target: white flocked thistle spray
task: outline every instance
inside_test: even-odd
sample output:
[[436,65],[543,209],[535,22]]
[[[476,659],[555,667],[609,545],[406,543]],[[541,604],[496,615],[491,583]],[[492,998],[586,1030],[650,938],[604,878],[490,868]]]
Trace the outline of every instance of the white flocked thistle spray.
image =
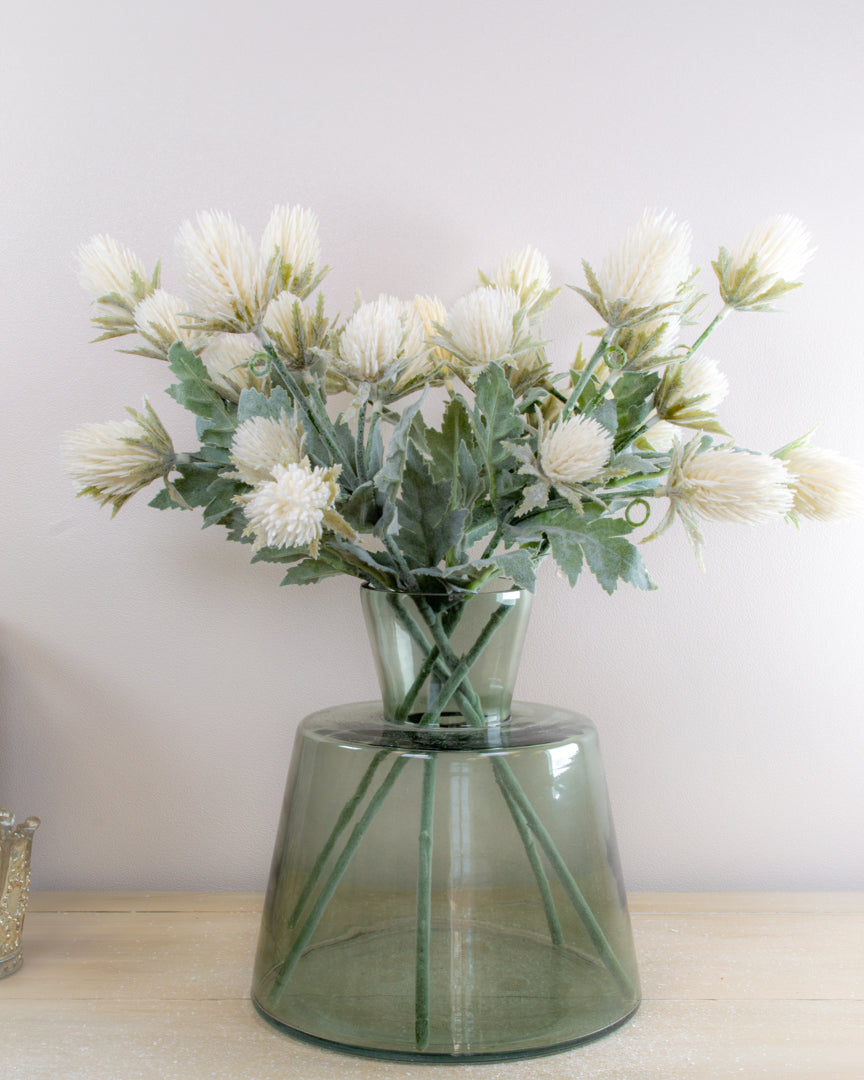
[[[107,236],[96,237],[80,252],[81,280],[95,304],[93,320],[102,338],[135,336],[131,352],[165,362],[175,380],[166,392],[195,415],[199,447],[179,454],[149,404],[126,420],[87,425],[66,438],[65,464],[80,491],[115,510],[154,479],[164,481],[151,506],[201,510],[206,525],[224,525],[230,540],[251,544],[254,560],[278,563],[284,584],[306,584],[344,573],[383,593],[419,658],[419,670],[392,711],[393,724],[440,733],[451,700],[469,728],[489,723],[471,679],[473,666],[511,610],[501,600],[471,645],[457,650],[452,636],[470,599],[489,582],[532,591],[539,564],[550,555],[573,585],[587,567],[609,594],[622,582],[653,589],[638,546],[680,521],[701,563],[704,524],[843,519],[864,509],[864,475],[858,465],[801,437],[770,455],[737,446],[719,416],[729,386],[720,364],[702,353],[702,345],[732,311],[762,311],[795,287],[812,250],[805,228],[789,215],[771,219],[714,262],[722,307],[689,344],[684,344],[700,303],[690,259],[691,229],[667,212],[647,211],[595,272],[585,262],[586,288],[574,287],[602,318],[589,355],[579,349],[571,369],[554,372],[546,354],[541,320],[556,295],[547,260],[532,247],[513,252],[448,310],[436,297],[386,297],[359,304],[344,323],[327,317],[322,293],[310,300],[324,276],[315,214],[301,207],[274,209],[259,244],[232,217],[211,211],[182,226],[177,245],[187,291],[181,299],[165,292],[131,251]],[[553,892],[536,850],[539,844],[604,971],[628,1000],[635,990],[540,816],[504,756],[493,762],[495,780],[534,870],[553,945],[563,941]],[[374,791],[334,863],[327,862],[387,751],[381,750],[348,800],[314,864],[287,927],[293,943],[279,961],[271,993],[279,1000],[375,814],[406,761],[400,757]],[[431,853],[436,754],[424,754],[419,840],[414,1014],[417,1051],[430,1040]],[[425,683],[430,687],[421,711],[414,708]],[[659,526],[649,520],[659,504]]]
[[[667,509],[653,537],[678,519],[699,553],[704,521],[833,520],[861,511],[861,468],[844,457],[799,440],[769,456],[737,447],[717,414],[729,389],[719,364],[702,352],[702,344],[731,310],[760,311],[796,286],[813,249],[806,228],[790,214],[772,217],[731,248],[722,248],[714,265],[723,306],[690,346],[681,343],[699,302],[691,260],[691,229],[667,211],[647,211],[594,272],[586,261],[587,288],[575,287],[604,319],[597,346],[565,372],[550,369],[540,320],[555,296],[547,259],[531,246],[511,253],[448,311],[437,297],[381,298],[362,304],[341,324],[326,317],[324,296],[307,300],[323,278],[317,217],[302,206],[275,207],[258,244],[230,215],[210,211],[183,225],[176,242],[187,295],[168,294],[132,251],[109,236],[95,236],[79,253],[81,282],[94,300],[93,321],[104,337],[133,337],[132,352],[165,360],[177,381],[167,392],[197,415],[201,448],[177,455],[149,405],[129,420],[85,427],[67,441],[67,466],[82,491],[117,508],[152,479],[166,479],[154,506],[201,507],[208,523],[222,523],[232,540],[255,541],[257,560],[281,562],[287,583],[341,572],[387,589],[469,593],[497,575],[532,589],[537,565],[550,554],[573,582],[586,565],[610,593],[621,579],[640,588],[653,587],[631,536],[657,500]],[[421,416],[422,391],[442,386],[446,407],[440,429],[430,428]],[[310,525],[287,527],[293,511]]]

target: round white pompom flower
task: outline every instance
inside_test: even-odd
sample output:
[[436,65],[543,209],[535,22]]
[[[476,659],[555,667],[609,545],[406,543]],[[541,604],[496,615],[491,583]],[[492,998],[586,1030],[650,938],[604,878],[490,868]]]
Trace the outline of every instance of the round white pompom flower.
[[540,462],[543,473],[552,483],[569,484],[584,483],[597,475],[609,460],[612,451],[613,439],[609,431],[596,420],[578,415],[553,428],[542,438],[540,446]]
[[139,303],[134,310],[135,327],[138,333],[147,343],[154,355],[166,360],[171,346],[178,341],[191,351],[196,351],[203,343],[200,333],[188,327],[188,304],[180,298],[169,293],[163,289],[158,289]]
[[350,538],[356,535],[333,508],[339,491],[337,481],[341,467],[312,467],[307,457],[300,462],[274,466],[272,478],[258,483],[249,494],[235,497],[249,522],[247,532],[255,537],[255,548],[265,546],[284,548],[308,547],[313,559],[318,557],[319,544],[325,528],[330,528]]
[[[289,278],[296,278],[309,268],[314,269],[321,260],[321,246],[318,233],[318,217],[304,206],[283,206],[274,207],[261,238],[261,256],[266,262],[276,256],[284,270],[289,270]],[[283,282],[282,287],[286,288],[289,282]]]
[[253,334],[221,334],[207,345],[201,354],[201,359],[215,387],[222,396],[237,403],[242,391],[249,388],[266,391],[270,383],[269,375],[263,369],[257,370],[253,357],[262,351],[258,339]]
[[498,266],[492,277],[492,282],[500,288],[511,288],[517,293],[520,303],[530,305],[539,299],[543,293],[551,288],[551,272],[547,258],[535,248],[529,246],[521,250],[509,253]]
[[714,448],[698,453],[691,442],[670,470],[670,483],[667,489],[671,499],[681,501],[702,519],[745,524],[757,524],[786,515],[793,507],[793,494],[789,484],[790,477],[783,463],[771,455],[746,452],[727,447]]

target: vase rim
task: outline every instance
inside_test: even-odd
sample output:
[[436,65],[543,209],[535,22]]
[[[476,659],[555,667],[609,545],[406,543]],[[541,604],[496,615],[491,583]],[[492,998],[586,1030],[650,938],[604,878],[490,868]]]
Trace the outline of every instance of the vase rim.
[[505,583],[502,579],[487,582],[479,589],[475,591],[450,592],[431,592],[423,590],[407,590],[391,589],[369,582],[363,582],[360,590],[376,593],[396,596],[433,598],[438,599],[445,598],[455,600],[494,595],[502,595],[508,599],[515,599],[524,595],[533,595],[533,591],[528,589],[520,588],[509,582]]

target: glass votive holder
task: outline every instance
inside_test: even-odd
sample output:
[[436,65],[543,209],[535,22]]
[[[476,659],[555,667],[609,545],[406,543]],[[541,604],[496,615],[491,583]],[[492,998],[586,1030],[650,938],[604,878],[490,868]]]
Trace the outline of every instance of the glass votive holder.
[[22,964],[22,932],[29,894],[31,854],[33,835],[41,820],[31,816],[17,826],[14,817],[8,809],[0,809],[0,978],[14,974]]

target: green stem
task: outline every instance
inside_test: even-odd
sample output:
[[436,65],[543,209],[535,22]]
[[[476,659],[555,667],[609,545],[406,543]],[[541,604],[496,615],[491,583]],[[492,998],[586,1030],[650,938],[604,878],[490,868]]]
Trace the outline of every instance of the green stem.
[[365,448],[364,444],[366,421],[366,402],[365,400],[358,406],[357,425],[355,447],[355,466],[359,483],[363,483],[367,478]]
[[432,854],[436,764],[437,757],[433,754],[425,759],[421,803],[421,820],[418,844],[417,926],[416,935],[415,1000],[415,1032],[416,1048],[421,1051],[428,1046],[430,1032],[431,930]]
[[539,856],[535,842],[527,825],[525,818],[508,788],[499,784],[499,788],[510,811],[526,853],[539,890],[552,942],[556,945],[563,944],[564,938],[548,879]]
[[609,345],[605,332],[598,346],[582,373],[576,385],[566,401],[561,414],[562,420],[566,419],[567,415],[577,403],[584,389],[603,357]]
[[693,356],[712,332],[728,315],[732,309],[726,304],[706,328],[689,349],[688,354],[688,359]]
[[409,759],[407,755],[401,755],[396,760],[370,800],[363,814],[357,822],[289,952],[280,966],[274,981],[272,993],[274,1003],[278,1003],[293,971],[310,941],[341,879],[371,823]]
[[399,724],[404,724],[407,720],[412,706],[424,683],[437,663],[440,654],[437,647],[433,647],[424,660],[410,688],[394,713],[393,722]]
[[[416,600],[416,605],[428,627],[444,661],[445,673],[448,677],[458,668],[460,661],[454,651],[438,617],[425,597],[419,596]],[[470,701],[475,726],[482,726],[485,722],[485,712],[480,699],[470,682],[463,676],[457,685],[464,698]],[[427,649],[429,649],[421,630],[420,635]],[[468,716],[469,721],[473,717]]]
[[621,990],[629,995],[633,993],[632,981],[618,959],[548,831],[531,804],[508,763],[499,759],[493,759],[492,764],[498,784],[509,791],[531,830],[534,834],[563,886],[600,958]]
[[[424,657],[430,652],[430,645],[422,630],[399,594],[392,594],[390,600],[399,619]],[[478,724],[482,725],[485,719],[485,715],[478,697],[468,683],[467,687],[473,696],[473,700],[468,694],[465,687],[460,687],[456,694],[463,712],[470,721],[474,715]],[[450,672],[439,654],[433,669],[446,679]],[[453,655],[446,637],[442,635],[451,656]],[[433,622],[436,617],[434,612],[429,608]],[[440,652],[440,642],[435,642]],[[424,612],[424,619],[428,618]]]
[[[439,691],[438,700],[435,708],[424,715],[421,721],[421,726],[430,726],[436,724],[440,718],[440,714],[455,692],[464,683],[469,685],[467,676],[498,628],[512,609],[508,604],[501,604],[492,614],[470,650],[458,662]],[[437,628],[430,627],[435,635]],[[436,640],[436,645],[440,651],[441,647]],[[438,628],[443,635],[443,628]]]
[[320,877],[324,867],[338,840],[347,827],[370,785],[377,768],[389,752],[381,749],[373,757],[353,794],[344,805],[328,838],[318,855],[295,905],[287,921],[288,927],[294,927]]

